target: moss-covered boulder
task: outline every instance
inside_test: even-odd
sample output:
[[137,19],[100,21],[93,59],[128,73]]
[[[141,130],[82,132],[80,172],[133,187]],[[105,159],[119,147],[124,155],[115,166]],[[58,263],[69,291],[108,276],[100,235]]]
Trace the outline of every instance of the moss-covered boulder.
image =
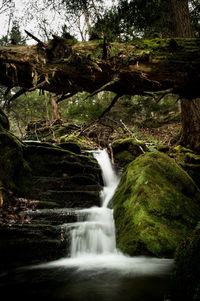
[[31,180],[31,171],[29,166],[24,159],[23,154],[23,146],[21,142],[13,135],[5,129],[0,129],[0,180],[5,190],[10,190],[16,194],[21,196],[28,191]]
[[95,142],[94,142],[88,138],[85,137],[78,134],[70,134],[72,135],[65,136],[61,136],[59,139],[60,143],[57,145],[67,150],[72,151],[76,153],[80,153],[87,150],[92,150],[94,149],[96,145]]
[[153,254],[159,256],[172,256],[176,248],[180,242],[194,226],[197,222],[200,212],[200,196],[197,188],[193,181],[184,170],[177,165],[174,160],[162,153],[156,151],[140,156],[128,165],[126,170],[123,174],[118,188],[112,200],[114,208],[114,215],[116,226],[117,242],[118,246],[122,251],[131,255],[138,254]]
[[170,152],[169,155],[173,158],[178,162],[178,164],[182,166],[184,170],[186,170],[188,173],[199,187],[200,187],[200,154],[198,153],[196,153],[192,150],[188,148],[184,147],[180,145],[176,145]]
[[122,167],[126,166],[127,164],[131,162],[135,159],[140,155],[144,153],[144,151],[147,151],[147,147],[146,146],[143,142],[139,142],[137,141],[133,138],[128,138],[124,139],[120,139],[116,140],[112,143],[112,147],[114,156],[116,163]]
[[172,284],[173,282],[172,300],[179,301],[185,300],[196,301],[200,301],[200,227],[198,226],[179,246],[175,254],[175,264]]

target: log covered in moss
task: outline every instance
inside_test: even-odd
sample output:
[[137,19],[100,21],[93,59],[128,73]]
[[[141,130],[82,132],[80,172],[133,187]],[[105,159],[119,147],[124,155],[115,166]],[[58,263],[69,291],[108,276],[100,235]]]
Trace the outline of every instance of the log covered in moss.
[[195,97],[200,96],[200,75],[199,71],[200,67],[200,39],[193,39],[178,38],[172,39],[136,40],[130,43],[109,43],[107,46],[107,59],[103,58],[103,48],[102,41],[93,41],[78,43],[74,45],[66,45],[66,51],[64,51],[62,56],[49,56],[49,49],[48,44],[44,45],[30,46],[14,46],[0,47],[0,84],[10,87],[18,86],[30,91],[33,89],[39,88],[60,94],[74,94],[81,91],[86,91],[91,93],[99,89],[111,91],[121,95],[126,94],[134,95],[152,92],[165,91],[169,89],[173,92],[186,97],[190,96]]

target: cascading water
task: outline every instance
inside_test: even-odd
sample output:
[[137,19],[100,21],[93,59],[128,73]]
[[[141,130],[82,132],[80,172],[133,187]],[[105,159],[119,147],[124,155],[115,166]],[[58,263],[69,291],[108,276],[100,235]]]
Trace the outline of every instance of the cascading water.
[[[114,171],[108,155],[106,150],[100,151],[94,151],[93,156],[98,162],[101,168],[104,185],[101,195],[102,207],[93,207],[89,209],[80,210],[78,215],[79,222],[75,223],[71,231],[71,257],[76,257],[84,255],[91,254],[95,255],[100,254],[116,253],[115,229],[113,217],[113,211],[107,207],[116,189],[119,182],[119,178]],[[80,221],[83,215],[87,217],[85,221]]]
[[71,240],[71,244],[70,257],[66,257],[47,263],[38,265],[41,267],[57,267],[62,266],[68,268],[75,268],[79,272],[87,270],[94,276],[94,274],[98,275],[105,272],[105,270],[109,273],[113,271],[120,273],[120,277],[141,275],[145,276],[160,275],[166,275],[171,269],[173,260],[169,259],[162,259],[142,256],[134,257],[127,256],[122,253],[116,248],[115,229],[113,214],[113,210],[108,208],[108,205],[119,183],[119,178],[114,171],[106,150],[93,151],[93,155],[101,167],[104,184],[103,190],[101,192],[101,199],[102,203],[101,207],[94,207],[87,209],[76,210],[77,222],[63,225],[64,229],[70,230]]
[[0,277],[1,294],[8,296],[8,299],[16,299],[16,295],[21,300],[26,300],[33,296],[33,298],[41,298],[55,301],[67,300],[80,301],[84,300],[107,301],[160,301],[168,300],[169,276],[172,266],[173,260],[141,256],[133,257],[126,256],[116,249],[115,233],[115,229],[112,210],[107,207],[111,199],[118,184],[119,180],[114,171],[111,164],[107,153],[104,149],[103,151],[95,151],[93,155],[99,163],[102,170],[104,185],[101,195],[102,201],[102,206],[81,210],[74,211],[78,217],[78,221],[74,223],[63,224],[61,229],[65,229],[67,233],[71,235],[71,250],[70,257],[66,257],[46,263],[27,267],[16,271],[10,279],[10,274]]

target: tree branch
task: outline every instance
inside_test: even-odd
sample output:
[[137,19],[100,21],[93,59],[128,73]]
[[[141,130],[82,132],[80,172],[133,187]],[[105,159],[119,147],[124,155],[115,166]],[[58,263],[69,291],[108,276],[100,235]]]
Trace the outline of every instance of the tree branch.
[[40,40],[32,34],[26,30],[25,29],[26,34],[36,41],[36,43],[37,41],[39,45],[44,46],[46,45]]
[[73,92],[75,93],[69,93],[67,96],[66,94],[60,97],[56,102],[58,103],[69,98],[70,98],[76,94],[78,92]]
[[85,98],[84,101],[93,96],[104,90],[110,86],[116,83],[119,79],[117,78],[107,83],[92,93]]
[[98,119],[98,121],[104,117],[106,113],[108,113],[115,104],[117,101],[122,95],[121,94],[117,94],[113,99],[109,106],[106,108],[98,118],[97,121]]
[[24,88],[21,89],[12,96],[8,101],[8,105],[10,105],[10,103],[14,100],[28,91],[28,89]]

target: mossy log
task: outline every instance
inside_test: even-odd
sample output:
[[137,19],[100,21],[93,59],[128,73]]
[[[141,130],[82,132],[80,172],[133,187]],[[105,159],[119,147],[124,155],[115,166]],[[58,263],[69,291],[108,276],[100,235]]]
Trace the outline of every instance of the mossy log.
[[85,91],[92,93],[96,91],[105,90],[112,91],[120,95],[126,94],[133,95],[169,90],[174,93],[180,94],[183,97],[200,97],[200,39],[177,38],[172,39],[136,40],[130,43],[111,43],[107,44],[107,57],[103,58],[103,45],[102,41],[79,42],[73,45],[66,44],[65,49],[59,57],[55,53],[48,55],[51,50],[49,44],[29,46],[19,46],[13,45],[0,47],[0,84],[9,87],[22,87],[27,91],[31,91],[38,88],[64,95],[73,95],[78,92]]

